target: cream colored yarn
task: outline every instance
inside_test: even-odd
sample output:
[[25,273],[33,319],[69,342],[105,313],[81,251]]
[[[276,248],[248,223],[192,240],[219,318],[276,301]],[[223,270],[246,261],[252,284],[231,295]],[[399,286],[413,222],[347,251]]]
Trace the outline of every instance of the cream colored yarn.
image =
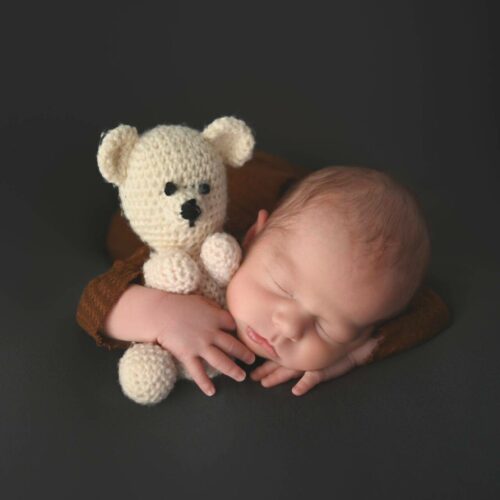
[[131,398],[139,404],[150,405],[155,404],[163,400],[167,396],[174,386],[177,375],[177,367],[171,354],[161,348],[160,346],[151,344],[133,344],[125,353],[121,358],[118,365],[119,379],[123,387],[127,388],[127,392],[134,396]]
[[[136,234],[151,248],[150,257],[143,267],[145,285],[175,293],[200,293],[225,306],[225,287],[237,268],[241,259],[241,250],[235,239],[222,231],[227,209],[227,183],[225,165],[240,167],[251,158],[255,142],[251,130],[244,122],[233,117],[222,117],[214,121],[201,132],[184,126],[172,125],[160,125],[140,135],[135,128],[127,125],[120,125],[103,136],[98,150],[97,159],[100,172],[107,181],[118,187],[122,210]],[[140,404],[155,404],[165,398],[174,386],[176,378],[186,375],[169,353],[156,345],[132,344],[119,362],[119,380],[125,395]]]

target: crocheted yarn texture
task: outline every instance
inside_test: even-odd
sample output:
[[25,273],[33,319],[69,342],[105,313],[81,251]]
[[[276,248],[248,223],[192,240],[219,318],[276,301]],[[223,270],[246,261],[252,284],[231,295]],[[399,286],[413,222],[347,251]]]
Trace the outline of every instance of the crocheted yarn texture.
[[[251,158],[255,142],[251,131],[245,123],[233,117],[223,117],[214,121],[201,132],[184,126],[172,125],[160,125],[140,135],[134,127],[121,125],[105,134],[102,138],[97,157],[99,169],[105,179],[118,187],[121,207],[132,229],[151,250],[149,258],[143,265],[144,285],[175,293],[200,293],[225,306],[225,287],[236,270],[241,259],[241,250],[234,237],[222,231],[227,209],[227,182],[225,165],[240,167]],[[139,404],[154,404],[164,399],[173,388],[177,376],[189,377],[168,352],[159,346],[133,344],[119,362],[119,379],[124,393]]]

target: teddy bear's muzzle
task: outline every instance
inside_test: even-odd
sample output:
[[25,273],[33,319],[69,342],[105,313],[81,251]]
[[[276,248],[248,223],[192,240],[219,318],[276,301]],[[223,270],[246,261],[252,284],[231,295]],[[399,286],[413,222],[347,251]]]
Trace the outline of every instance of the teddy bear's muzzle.
[[200,216],[202,212],[195,199],[190,199],[182,204],[181,209],[181,216],[185,219],[189,221],[189,227],[194,227],[196,219]]

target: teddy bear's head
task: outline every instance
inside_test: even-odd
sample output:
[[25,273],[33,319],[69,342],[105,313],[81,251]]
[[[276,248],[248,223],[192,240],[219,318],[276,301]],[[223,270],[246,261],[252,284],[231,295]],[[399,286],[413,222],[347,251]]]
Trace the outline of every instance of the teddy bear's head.
[[97,156],[100,172],[107,181],[118,187],[122,210],[136,234],[154,250],[160,251],[173,247],[180,247],[189,251],[198,248],[207,236],[222,229],[226,214],[227,202],[227,186],[225,166],[240,167],[251,158],[255,142],[251,130],[244,122],[233,117],[223,117],[214,121],[201,132],[184,126],[160,125],[140,135],[134,127],[121,125],[109,131],[102,137]]

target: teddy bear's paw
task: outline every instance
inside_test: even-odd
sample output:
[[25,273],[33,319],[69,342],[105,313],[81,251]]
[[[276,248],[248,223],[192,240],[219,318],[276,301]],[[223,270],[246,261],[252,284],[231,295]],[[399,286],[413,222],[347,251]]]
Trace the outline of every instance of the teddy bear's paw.
[[136,403],[144,405],[154,405],[166,398],[173,388],[177,377],[177,368],[174,359],[171,354],[157,345],[137,343],[130,346],[120,360],[118,367],[119,382],[125,395]]
[[211,276],[219,285],[224,286],[228,283],[240,264],[241,258],[241,249],[235,238],[226,233],[219,232],[213,234],[206,238],[201,247],[201,258],[206,269]]
[[193,292],[198,288],[201,277],[200,269],[194,260],[185,252],[177,250],[171,250],[171,251],[154,254],[144,265],[143,269],[145,282],[148,286],[160,289],[168,292],[186,294]]

